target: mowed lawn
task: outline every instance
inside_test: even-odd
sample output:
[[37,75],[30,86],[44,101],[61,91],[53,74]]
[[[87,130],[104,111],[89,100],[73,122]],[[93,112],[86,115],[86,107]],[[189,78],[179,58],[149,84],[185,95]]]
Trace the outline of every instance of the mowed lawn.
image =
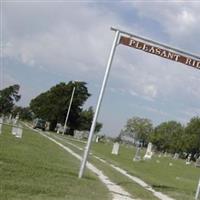
[[[92,148],[94,152],[105,159],[109,162],[109,161],[122,168],[128,171],[129,174],[139,177],[153,187],[155,190],[160,191],[178,200],[193,200],[195,195],[196,189],[200,175],[200,168],[197,168],[193,165],[186,165],[184,160],[178,159],[180,160],[175,160],[170,157],[163,157],[159,158],[158,155],[154,155],[152,159],[147,161],[134,162],[133,158],[135,154],[135,148],[125,147],[127,146],[121,146],[120,151],[118,156],[113,155],[110,153],[112,149],[112,144],[105,144],[95,143]],[[143,150],[142,157],[144,154]]]
[[22,139],[15,138],[11,133],[11,128],[4,125],[3,128],[3,132],[0,136],[0,200],[78,200],[103,200],[112,199],[107,189],[99,180],[96,176],[89,171],[86,170],[85,179],[77,179],[80,163],[80,161],[75,158],[64,150],[42,136],[30,130],[24,130]]
[[[179,159],[175,160],[170,157],[158,157],[158,155],[154,155],[152,159],[147,161],[134,162],[133,159],[136,150],[133,146],[129,146],[121,145],[120,148],[119,155],[117,156],[111,154],[112,148],[113,143],[96,143],[94,142],[92,146],[92,152],[96,155],[104,159],[109,163],[115,164],[123,169],[127,170],[129,174],[133,175],[140,178],[152,186],[155,190],[160,191],[178,200],[193,200],[195,195],[196,189],[200,175],[200,168],[195,168],[194,164],[190,165],[186,165],[184,160]],[[81,143],[77,141],[70,140],[69,136],[64,138],[68,139],[70,142],[82,147],[86,144]],[[146,149],[144,149],[141,154],[144,155]],[[143,198],[143,194],[141,192],[141,197]],[[128,188],[128,185],[124,186]],[[140,195],[137,194],[138,198]]]

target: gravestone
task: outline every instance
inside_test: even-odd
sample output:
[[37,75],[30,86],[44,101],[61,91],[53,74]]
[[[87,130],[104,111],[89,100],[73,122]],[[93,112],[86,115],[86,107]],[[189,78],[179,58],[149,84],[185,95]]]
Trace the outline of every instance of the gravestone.
[[9,120],[7,116],[5,117],[4,118],[4,123],[7,124],[9,123]]
[[15,118],[12,119],[12,124],[15,125],[17,124],[17,119]]
[[3,118],[0,118],[0,135],[2,132],[2,130]]
[[119,143],[117,142],[115,142],[113,146],[112,153],[112,154],[117,155],[118,155],[119,151]]
[[82,137],[82,132],[81,132],[77,130],[75,130],[74,133],[74,138],[80,140],[84,137]]
[[23,130],[21,125],[20,124],[17,128],[17,130],[16,135],[15,133],[16,138],[20,138],[21,140],[22,136]]
[[186,160],[186,165],[192,164],[191,163],[191,158],[192,154],[189,154]]
[[11,120],[11,124],[14,125],[15,125],[14,122],[15,124],[15,119],[13,117]]
[[194,156],[193,156],[196,161],[198,158],[198,154],[196,153],[195,152]]
[[13,122],[14,126],[15,125],[18,123],[19,115],[17,114]]
[[12,121],[12,114],[10,114],[8,119],[8,123],[9,125]]
[[61,131],[61,127],[60,126],[57,130],[58,135]]
[[179,158],[179,154],[177,153],[175,153],[173,157],[173,159],[177,160]]
[[99,141],[99,136],[97,134],[95,142],[98,143]]
[[140,153],[141,147],[137,147],[136,153],[133,159],[133,161],[140,161],[141,160],[141,156]]
[[196,167],[200,167],[200,156],[196,159],[195,166]]
[[46,122],[46,125],[45,130],[48,131],[50,130],[50,122]]
[[152,155],[153,155],[152,148],[152,143],[149,143],[147,149],[145,156],[142,158],[145,160],[151,159]]
[[64,127],[62,125],[58,127],[57,130],[58,135],[59,133],[63,133],[64,129]]
[[56,126],[55,130],[56,130],[57,133],[60,133],[61,130],[60,129],[61,125],[62,127],[61,123],[57,123]]
[[16,129],[19,129],[15,126],[13,126],[12,129],[12,135],[16,136],[14,135],[16,135],[18,130]]

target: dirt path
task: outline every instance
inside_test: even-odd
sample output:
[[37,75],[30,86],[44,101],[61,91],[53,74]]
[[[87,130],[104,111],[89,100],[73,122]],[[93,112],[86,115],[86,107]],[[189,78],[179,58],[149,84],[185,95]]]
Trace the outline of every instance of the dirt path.
[[[93,155],[95,158],[104,163],[108,165],[123,175],[127,177],[141,186],[145,189],[151,192],[152,192],[152,194],[156,197],[161,200],[174,200],[174,199],[160,192],[155,191],[153,188],[142,180],[137,177],[133,176],[129,174],[128,173],[128,172],[123,169],[120,168],[112,164],[107,163],[106,161],[94,155]],[[64,139],[59,137],[55,135],[54,137],[60,140],[62,140],[72,146],[82,151],[83,151],[83,148],[81,148],[74,144],[65,140]]]
[[[111,181],[108,177],[104,175],[102,171],[97,168],[92,164],[88,162],[87,164],[87,168],[97,175],[99,179],[103,182],[110,192],[112,196],[112,200],[134,200],[129,193],[124,190],[123,188]],[[37,132],[46,138],[57,144],[59,146],[78,159],[80,160],[83,158],[77,154],[69,148],[65,146],[56,140],[49,136],[45,134],[41,131],[32,129],[32,127],[31,127],[26,124],[24,125],[28,126],[31,129]],[[77,175],[78,177],[78,174]]]

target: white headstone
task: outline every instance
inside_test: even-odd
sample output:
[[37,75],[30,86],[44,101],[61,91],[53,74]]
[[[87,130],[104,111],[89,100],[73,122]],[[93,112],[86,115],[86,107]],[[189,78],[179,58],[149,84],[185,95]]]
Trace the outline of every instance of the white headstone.
[[82,132],[80,131],[75,130],[74,133],[74,138],[80,140],[84,137],[82,137]]
[[48,131],[50,130],[50,122],[46,122],[46,126],[45,130]]
[[196,160],[195,167],[200,167],[200,155]]
[[149,143],[147,149],[145,156],[143,158],[144,160],[151,159],[152,155],[153,155],[152,148],[152,143]]
[[97,144],[99,141],[99,136],[96,136],[96,140],[95,140]]
[[17,127],[13,126],[12,129],[12,135],[16,135],[17,133]]
[[118,155],[119,151],[119,143],[117,142],[115,142],[113,146],[112,153],[112,154],[117,155]]
[[16,116],[12,121],[13,125],[17,125],[19,117],[18,113]]
[[189,154],[186,160],[186,165],[192,164],[191,163],[191,158],[192,154]]
[[20,124],[17,128],[17,131],[15,135],[16,137],[21,139],[22,137],[23,130],[21,125]]
[[10,124],[12,120],[12,114],[10,114],[8,120],[8,124]]
[[12,120],[12,124],[15,125],[17,124],[17,121],[14,117]]
[[177,160],[179,158],[179,154],[177,153],[175,153],[173,157],[173,159]]
[[141,159],[140,150],[142,149],[139,147],[137,147],[136,153],[133,159],[133,161],[140,161]]
[[0,118],[0,135],[2,132],[2,130],[3,118]]

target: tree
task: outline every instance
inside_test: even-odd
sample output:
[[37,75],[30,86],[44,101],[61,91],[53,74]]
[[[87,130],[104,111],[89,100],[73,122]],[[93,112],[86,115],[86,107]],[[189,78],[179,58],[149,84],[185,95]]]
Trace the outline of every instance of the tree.
[[159,125],[155,128],[153,133],[150,138],[151,142],[156,146],[158,150],[163,151],[163,150],[166,151],[173,153],[177,152],[181,152],[183,149],[184,134],[184,130],[183,126],[179,123],[175,121],[170,121],[168,122],[164,122]]
[[31,100],[30,105],[31,110],[33,111],[36,116],[36,117],[40,117],[50,122],[50,129],[53,131],[58,121],[59,122],[64,124],[65,119],[69,105],[73,88],[76,87],[71,108],[70,113],[67,124],[70,129],[70,133],[73,134],[73,130],[74,130],[78,127],[80,114],[83,108],[82,107],[83,105],[90,95],[88,92],[85,82],[74,82],[70,81],[67,85],[63,82],[62,82],[54,86],[47,91],[39,95],[35,98]]
[[[91,107],[90,107],[86,110],[85,110],[80,113],[79,124],[78,130],[85,130],[89,131],[91,126],[94,114],[93,108]],[[102,124],[98,122],[97,121],[95,129],[95,133],[99,132],[101,129],[102,128]]]
[[25,120],[29,121],[33,120],[33,114],[29,107],[26,107],[14,106],[12,114],[14,117],[18,114],[19,114],[19,117],[21,120]]
[[191,154],[200,153],[200,118],[198,117],[193,117],[187,125],[185,129],[185,138],[186,142],[185,143],[185,147],[186,151],[191,153],[193,153]]
[[20,99],[21,97],[22,96],[18,94],[20,88],[21,87],[17,84],[10,86],[2,90],[0,90],[0,114],[7,114],[11,113],[12,110],[15,104],[16,101],[17,103]]
[[153,126],[151,120],[144,118],[136,117],[132,117],[134,118],[128,119],[126,126],[125,124],[125,129],[123,131],[126,135],[134,138],[140,140],[145,146],[148,143],[150,134],[151,134],[153,130]]

